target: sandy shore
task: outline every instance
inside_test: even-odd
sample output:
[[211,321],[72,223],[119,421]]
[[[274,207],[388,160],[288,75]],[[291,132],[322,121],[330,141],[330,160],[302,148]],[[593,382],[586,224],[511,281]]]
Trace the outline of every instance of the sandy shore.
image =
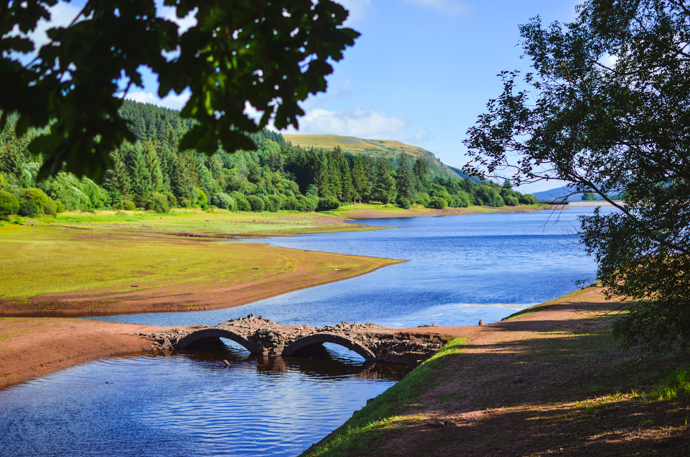
[[7,318],[0,318],[0,388],[14,384],[64,368],[99,358],[131,353],[138,353],[150,349],[151,345],[150,341],[127,334],[134,332],[151,332],[162,328],[141,325],[77,319],[57,318]]

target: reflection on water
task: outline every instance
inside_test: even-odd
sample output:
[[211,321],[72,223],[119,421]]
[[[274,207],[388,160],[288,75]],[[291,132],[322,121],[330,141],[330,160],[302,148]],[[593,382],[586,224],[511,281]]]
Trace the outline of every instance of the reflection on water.
[[407,368],[369,364],[356,354],[334,345],[329,345],[320,358],[255,358],[234,343],[224,340],[228,345],[220,352],[198,352],[178,353],[171,356],[141,356],[110,358],[76,366],[0,391],[0,448],[6,456],[118,455],[155,456],[257,455],[285,456],[298,454],[339,426],[369,399],[381,393],[407,372]]

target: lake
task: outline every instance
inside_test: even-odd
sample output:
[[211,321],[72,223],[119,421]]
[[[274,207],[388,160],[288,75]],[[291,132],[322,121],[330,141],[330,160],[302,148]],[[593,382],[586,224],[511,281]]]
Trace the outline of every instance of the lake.
[[[384,391],[405,373],[405,368],[368,364],[352,352],[329,344],[324,359],[268,359],[252,357],[236,344],[227,341],[221,353],[180,352],[169,356],[116,357],[78,365],[0,391],[0,447],[3,455],[23,456],[46,455],[114,455],[151,456],[264,455],[295,456],[339,426],[369,399]],[[374,220],[359,221],[368,225],[400,227],[378,231],[322,234],[260,240],[274,245],[292,248],[403,259],[408,261],[363,276],[279,296],[237,308],[216,311],[109,316],[100,319],[158,325],[213,324],[252,313],[286,324],[326,325],[350,320],[394,326],[441,325],[476,325],[478,320],[494,322],[530,305],[556,298],[577,289],[576,281],[593,281],[596,266],[577,243],[577,216],[593,211],[586,206],[557,213],[545,212]]]

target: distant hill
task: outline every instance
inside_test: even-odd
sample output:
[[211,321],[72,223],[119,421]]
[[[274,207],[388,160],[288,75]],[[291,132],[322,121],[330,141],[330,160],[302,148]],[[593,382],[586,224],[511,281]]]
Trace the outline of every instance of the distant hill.
[[361,154],[378,157],[384,157],[397,162],[401,152],[405,152],[413,159],[421,157],[427,160],[430,170],[436,176],[448,177],[449,176],[467,178],[467,176],[458,169],[447,165],[442,162],[432,153],[422,148],[391,140],[362,139],[350,136],[306,134],[283,134],[284,139],[296,146],[307,148],[312,148],[332,149],[338,145],[345,152],[356,154]]
[[[563,198],[566,195],[576,192],[575,188],[571,186],[563,186],[561,187],[539,192],[532,193],[539,201],[549,201]],[[575,193],[567,198],[568,201],[581,201],[582,199],[583,193]],[[609,197],[615,200],[620,200],[622,192],[617,194],[610,194]],[[602,200],[600,196],[596,195],[598,200]]]

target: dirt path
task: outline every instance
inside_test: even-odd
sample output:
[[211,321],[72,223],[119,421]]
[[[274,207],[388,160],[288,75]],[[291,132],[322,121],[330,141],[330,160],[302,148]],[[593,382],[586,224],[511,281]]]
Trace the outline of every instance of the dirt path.
[[[375,421],[358,422],[357,415],[332,435],[334,445],[312,449],[308,455],[426,456],[446,456],[641,455],[690,455],[690,397],[661,400],[638,394],[659,384],[666,368],[690,362],[690,354],[659,358],[640,350],[625,352],[618,349],[609,331],[611,320],[606,314],[614,305],[604,301],[599,289],[587,289],[538,307],[520,317],[485,326],[465,327],[428,327],[416,330],[468,338],[458,353],[445,356],[433,369],[428,382],[420,386],[405,385],[388,399],[388,405],[373,404],[361,411],[362,417],[378,417]],[[412,388],[419,388],[413,401],[401,411],[383,411]]]
[[0,318],[0,388],[21,382],[30,378],[98,358],[147,350],[151,347],[151,342],[125,333],[157,331],[163,328],[140,325],[77,319],[55,318]]

